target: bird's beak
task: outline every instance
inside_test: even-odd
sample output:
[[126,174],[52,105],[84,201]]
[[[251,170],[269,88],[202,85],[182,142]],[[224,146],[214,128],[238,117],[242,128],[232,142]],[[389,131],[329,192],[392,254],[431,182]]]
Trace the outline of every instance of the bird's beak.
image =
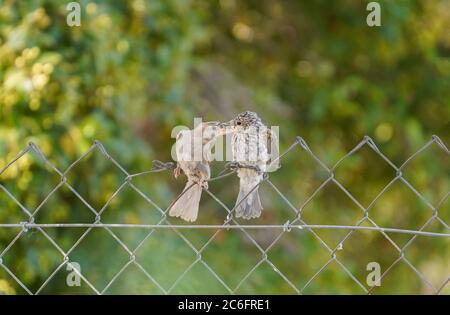
[[218,125],[222,128],[226,128],[234,126],[233,125],[233,120],[228,121],[230,122],[223,122]]
[[233,125],[233,120],[232,120],[228,122],[224,122],[220,123],[219,127],[221,128],[224,134],[230,133],[233,132],[233,128],[234,124]]

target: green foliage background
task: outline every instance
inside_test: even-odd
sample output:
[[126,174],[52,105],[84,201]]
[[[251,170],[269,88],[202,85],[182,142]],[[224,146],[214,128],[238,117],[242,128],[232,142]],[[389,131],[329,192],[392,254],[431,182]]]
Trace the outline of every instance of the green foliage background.
[[[290,1],[248,0],[197,1],[189,0],[79,1],[82,8],[81,27],[66,26],[66,0],[0,0],[0,169],[33,140],[59,169],[64,170],[98,139],[131,174],[150,169],[152,159],[170,160],[173,126],[192,125],[194,116],[210,120],[228,120],[242,110],[256,110],[268,124],[280,126],[281,151],[286,150],[298,134],[308,141],[313,151],[331,167],[366,135],[371,136],[387,156],[399,165],[436,133],[448,144],[450,139],[450,5],[448,1],[382,1],[382,28],[366,26],[367,1],[353,0],[325,1]],[[297,230],[284,235],[268,254],[270,261],[300,289],[331,257],[309,232]],[[166,290],[196,258],[194,252],[172,231],[158,230],[138,249],[135,257]],[[28,231],[3,257],[3,263],[35,292],[62,261],[62,256],[40,232]],[[405,167],[404,177],[435,206],[442,220],[449,224],[450,158],[435,144]],[[92,230],[68,258],[81,264],[82,273],[101,291],[129,259],[129,254],[104,230]],[[232,289],[260,259],[262,255],[241,231],[221,231],[203,253],[203,258]],[[395,176],[395,172],[366,146],[336,169],[336,177],[366,207]],[[27,154],[0,176],[1,183],[31,211],[36,208],[61,179],[34,154]],[[431,209],[401,182],[396,182],[370,210],[370,216],[379,226],[418,229],[432,216]],[[67,181],[99,211],[125,177],[96,150],[69,172]],[[283,167],[270,177],[298,209],[328,176],[304,151],[294,150],[282,162]],[[367,262],[378,261],[384,272],[400,255],[395,248],[381,233],[360,231],[353,233],[337,256],[364,285]],[[437,289],[450,275],[450,247],[448,238],[419,237],[405,249],[405,256]],[[330,184],[303,209],[302,218],[309,224],[355,224],[364,215],[337,186]],[[161,218],[157,210],[127,186],[109,205],[101,219],[105,223],[157,223]],[[40,210],[35,222],[94,222],[94,214],[66,188],[55,193]],[[164,210],[182,189],[182,179],[176,180],[168,173],[138,177],[134,183]],[[403,261],[391,270],[374,293],[434,293]],[[365,293],[334,261],[307,288],[304,293]],[[269,265],[262,263],[239,288],[236,293],[296,293]],[[226,293],[225,289],[202,264],[195,264],[171,293]],[[105,292],[110,293],[162,293],[133,264]],[[262,188],[264,215],[251,224],[281,224],[296,216],[268,185]],[[0,189],[0,223],[15,223],[28,220],[21,209]],[[199,224],[222,224],[226,214],[214,200],[205,195],[201,207]],[[68,272],[63,267],[41,293],[93,293],[89,286],[67,287],[64,282]],[[237,195],[237,178],[211,183],[210,189],[231,208]],[[67,251],[86,229],[45,230]],[[21,294],[26,292],[0,267],[0,292]],[[114,231],[126,245],[135,248],[149,231]],[[181,231],[199,249],[216,231]],[[347,231],[320,230],[316,233],[334,249]],[[264,249],[278,234],[273,230],[249,232]],[[20,230],[0,229],[0,254]],[[424,230],[449,233],[446,227],[434,221]],[[405,245],[412,236],[388,234],[398,245]],[[442,292],[450,294],[448,282]]]

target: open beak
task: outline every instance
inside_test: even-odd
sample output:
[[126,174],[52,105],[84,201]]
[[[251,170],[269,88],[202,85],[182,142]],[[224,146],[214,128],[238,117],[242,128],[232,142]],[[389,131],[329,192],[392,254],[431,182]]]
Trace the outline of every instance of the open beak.
[[230,122],[223,122],[219,124],[219,127],[223,130],[224,134],[230,133],[233,132],[233,128],[234,124],[233,125],[233,120],[228,121]]
[[218,125],[222,128],[232,127],[233,125],[233,120],[231,120],[227,122],[223,122]]

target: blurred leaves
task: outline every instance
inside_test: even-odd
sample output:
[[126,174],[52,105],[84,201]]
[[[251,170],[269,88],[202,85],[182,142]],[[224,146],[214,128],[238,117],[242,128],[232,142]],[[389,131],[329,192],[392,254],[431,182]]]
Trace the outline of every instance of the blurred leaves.
[[[241,110],[256,110],[269,125],[280,125],[281,152],[299,135],[306,139],[315,153],[330,167],[355,146],[366,134],[371,136],[385,153],[398,166],[436,133],[448,144],[450,140],[450,5],[448,1],[382,1],[382,28],[371,28],[366,25],[366,2],[354,0],[328,1],[303,1],[235,0],[203,1],[185,0],[79,1],[82,8],[81,27],[68,27],[66,23],[66,2],[58,0],[0,0],[0,169],[10,161],[33,140],[60,170],[64,170],[99,139],[113,156],[131,173],[150,169],[152,159],[170,160],[171,128],[181,124],[191,126],[194,117],[202,116],[206,120],[228,120]],[[446,196],[449,186],[449,159],[441,149],[436,146],[411,161],[404,169],[405,177],[435,206],[440,205],[439,214],[448,224],[450,208]],[[301,288],[329,258],[316,239],[303,232],[296,237],[283,237],[268,257]],[[338,179],[366,206],[394,176],[391,168],[366,148],[337,168]],[[242,233],[220,232],[206,253],[211,264],[226,282],[236,283],[260,254]],[[110,165],[98,151],[69,173],[70,184],[100,210],[125,175]],[[325,172],[298,149],[287,156],[272,180],[298,208],[326,178]],[[55,184],[50,172],[28,153],[0,178],[21,202],[33,209]],[[419,227],[429,215],[427,207],[411,192],[395,186],[369,211],[380,225]],[[169,263],[172,269],[154,275],[168,286],[195,258],[186,253],[177,262],[177,257],[187,246],[176,234],[165,237],[159,232],[140,254],[151,274]],[[91,236],[84,240],[76,258],[95,281],[105,286],[127,257],[114,239],[101,240]],[[35,234],[21,240],[7,261],[26,276],[26,284],[37,290],[52,270],[54,253],[39,242],[32,248],[26,245]],[[107,222],[157,223],[161,214],[133,190],[121,191],[105,211]],[[309,224],[355,221],[363,214],[353,210],[345,196],[332,190],[315,198],[305,211]],[[68,190],[60,190],[38,214],[39,222],[75,222],[93,219],[89,210]],[[368,259],[382,259],[384,269],[392,259],[382,255],[387,250],[386,238],[365,235],[363,239],[353,238],[352,256],[343,256],[352,271],[363,281]],[[182,180],[174,181],[167,173],[135,179],[137,187],[164,209],[182,188]],[[449,272],[449,244],[427,242],[427,248],[438,250],[429,257],[412,250],[408,254],[422,272],[432,275],[436,286]],[[361,293],[360,289],[333,263],[308,289],[307,293]],[[291,293],[291,289],[263,264],[242,287],[242,292]],[[127,293],[161,292],[145,281],[139,268],[133,268],[119,278],[121,285],[113,285],[107,293]],[[202,265],[196,265],[181,282],[177,292],[223,292],[224,287],[211,277],[209,287],[197,279],[203,279],[205,271]],[[257,223],[284,223],[290,212],[270,188],[264,187],[264,214]],[[410,270],[402,266],[386,280],[382,293],[404,292],[430,293],[419,281],[408,284]],[[0,190],[0,222],[21,222],[27,216]],[[217,203],[204,198],[199,222],[221,224],[226,214]],[[48,230],[61,246],[68,249],[84,231],[63,232]],[[229,207],[235,202],[235,189],[219,183],[210,187]],[[24,293],[8,275],[0,272],[0,294]],[[64,269],[48,286],[45,292],[74,292],[64,284]],[[213,232],[182,231],[184,235],[200,248]],[[146,236],[146,232],[121,231],[119,237],[135,247]],[[0,230],[0,251],[16,234]],[[254,233],[257,242],[266,243],[275,237]],[[338,242],[343,235],[323,232],[329,241]],[[82,288],[79,292],[88,293],[90,288]]]

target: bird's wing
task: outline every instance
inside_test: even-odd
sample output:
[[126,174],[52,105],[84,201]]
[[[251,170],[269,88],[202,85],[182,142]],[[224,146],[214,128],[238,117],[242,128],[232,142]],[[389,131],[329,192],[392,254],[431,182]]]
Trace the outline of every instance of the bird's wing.
[[270,166],[267,171],[274,171],[281,167],[280,163],[279,154],[279,143],[278,138],[276,134],[271,128],[267,128],[266,130],[267,138],[268,152],[270,159]]
[[192,134],[190,130],[182,130],[177,134],[176,141],[176,156],[178,161],[191,161],[192,159],[193,154],[192,145]]

